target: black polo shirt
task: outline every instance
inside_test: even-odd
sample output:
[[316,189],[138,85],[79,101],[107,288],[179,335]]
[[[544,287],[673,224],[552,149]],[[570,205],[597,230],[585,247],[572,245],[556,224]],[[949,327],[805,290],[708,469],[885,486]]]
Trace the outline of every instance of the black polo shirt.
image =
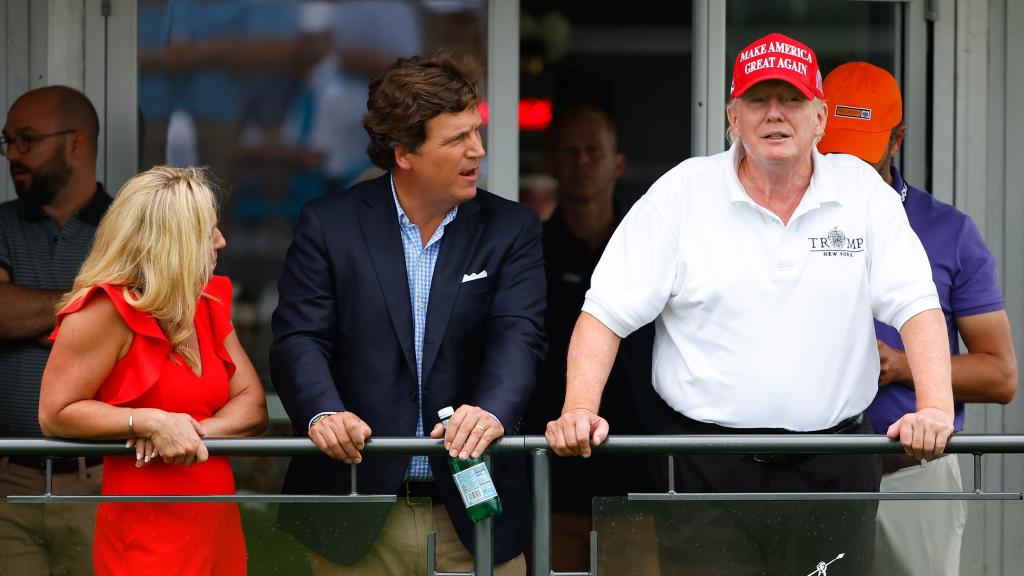
[[[96,229],[111,200],[102,185],[97,182],[97,190],[90,202],[60,228],[38,207],[24,204],[19,198],[0,204],[0,266],[8,272],[11,283],[28,288],[66,291],[70,290],[81,265],[91,249]],[[0,340],[0,389],[4,395],[0,406],[0,437],[41,437],[38,421],[39,388],[43,371],[49,355],[49,349],[32,340]]]
[[[565,396],[566,359],[571,335],[582,308],[592,274],[606,246],[591,252],[585,240],[572,236],[558,208],[544,225],[542,243],[545,260],[548,305],[545,317],[545,326],[549,341],[549,350],[524,422],[524,431],[528,434],[543,434],[547,423],[560,415]],[[623,496],[628,492],[647,492],[664,490],[667,474],[664,458],[639,455],[596,455],[588,460],[555,458],[552,470],[552,507],[555,512],[589,513],[593,496]],[[654,392],[652,381],[653,323],[638,330],[622,341],[617,358],[604,391],[600,412],[609,422],[612,434],[636,434],[655,433],[661,420],[671,408]],[[616,227],[624,214],[617,206],[614,219]]]

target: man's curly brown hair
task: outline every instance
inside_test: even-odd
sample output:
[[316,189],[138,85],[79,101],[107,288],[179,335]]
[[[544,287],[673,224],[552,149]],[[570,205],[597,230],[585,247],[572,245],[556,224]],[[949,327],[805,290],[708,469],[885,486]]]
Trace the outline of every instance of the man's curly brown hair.
[[416,153],[426,138],[426,125],[429,120],[443,113],[458,113],[478,104],[480,100],[477,84],[479,77],[475,70],[466,64],[455,60],[446,50],[440,50],[427,57],[417,56],[399,59],[370,82],[367,104],[367,112],[363,118],[363,125],[370,138],[366,152],[373,163],[383,169],[390,170],[395,166],[395,149],[399,148]]

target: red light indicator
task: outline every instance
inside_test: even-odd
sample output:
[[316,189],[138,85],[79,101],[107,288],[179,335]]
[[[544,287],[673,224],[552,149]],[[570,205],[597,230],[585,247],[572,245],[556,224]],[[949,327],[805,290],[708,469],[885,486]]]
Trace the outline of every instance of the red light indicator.
[[[523,131],[543,131],[549,127],[553,118],[553,105],[551,100],[535,98],[521,99],[518,105],[518,119],[519,129]],[[489,104],[484,100],[477,105],[484,126],[488,123],[489,113]]]
[[519,101],[519,129],[525,131],[541,131],[546,130],[552,121],[553,113],[552,100],[533,98],[528,98]]

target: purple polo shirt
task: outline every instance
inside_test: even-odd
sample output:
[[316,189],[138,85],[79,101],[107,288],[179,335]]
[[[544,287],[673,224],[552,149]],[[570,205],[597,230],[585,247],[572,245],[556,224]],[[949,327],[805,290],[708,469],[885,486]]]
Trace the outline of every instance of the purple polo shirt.
[[[952,356],[960,353],[958,335],[953,319],[1005,309],[1004,301],[997,281],[994,258],[985,245],[979,231],[969,217],[955,208],[936,199],[928,193],[906,184],[897,168],[892,168],[892,187],[903,196],[903,203],[911,226],[920,239],[928,256],[946,324]],[[881,387],[867,412],[876,433],[885,433],[889,425],[907,413],[916,411],[915,393],[912,389],[894,382],[887,386]],[[895,349],[905,350],[897,330],[875,320],[876,337]],[[955,406],[954,430],[959,431],[963,429],[964,405],[958,402]]]

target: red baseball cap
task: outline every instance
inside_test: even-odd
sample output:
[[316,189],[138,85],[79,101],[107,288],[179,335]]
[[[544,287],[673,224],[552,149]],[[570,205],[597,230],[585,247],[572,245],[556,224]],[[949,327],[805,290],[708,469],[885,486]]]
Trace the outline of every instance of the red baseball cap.
[[808,98],[824,98],[822,79],[817,58],[813,51],[802,43],[781,34],[772,33],[754,42],[738,53],[734,66],[730,98],[738,98],[755,84],[767,80],[781,80],[789,83],[797,88]]
[[887,148],[891,132],[902,120],[902,101],[900,88],[895,78],[886,70],[865,62],[851,62],[839,66],[828,75],[824,82],[824,87],[829,109],[829,115],[824,135],[818,145],[818,150],[823,154],[832,152],[852,154],[871,164],[879,162]]

